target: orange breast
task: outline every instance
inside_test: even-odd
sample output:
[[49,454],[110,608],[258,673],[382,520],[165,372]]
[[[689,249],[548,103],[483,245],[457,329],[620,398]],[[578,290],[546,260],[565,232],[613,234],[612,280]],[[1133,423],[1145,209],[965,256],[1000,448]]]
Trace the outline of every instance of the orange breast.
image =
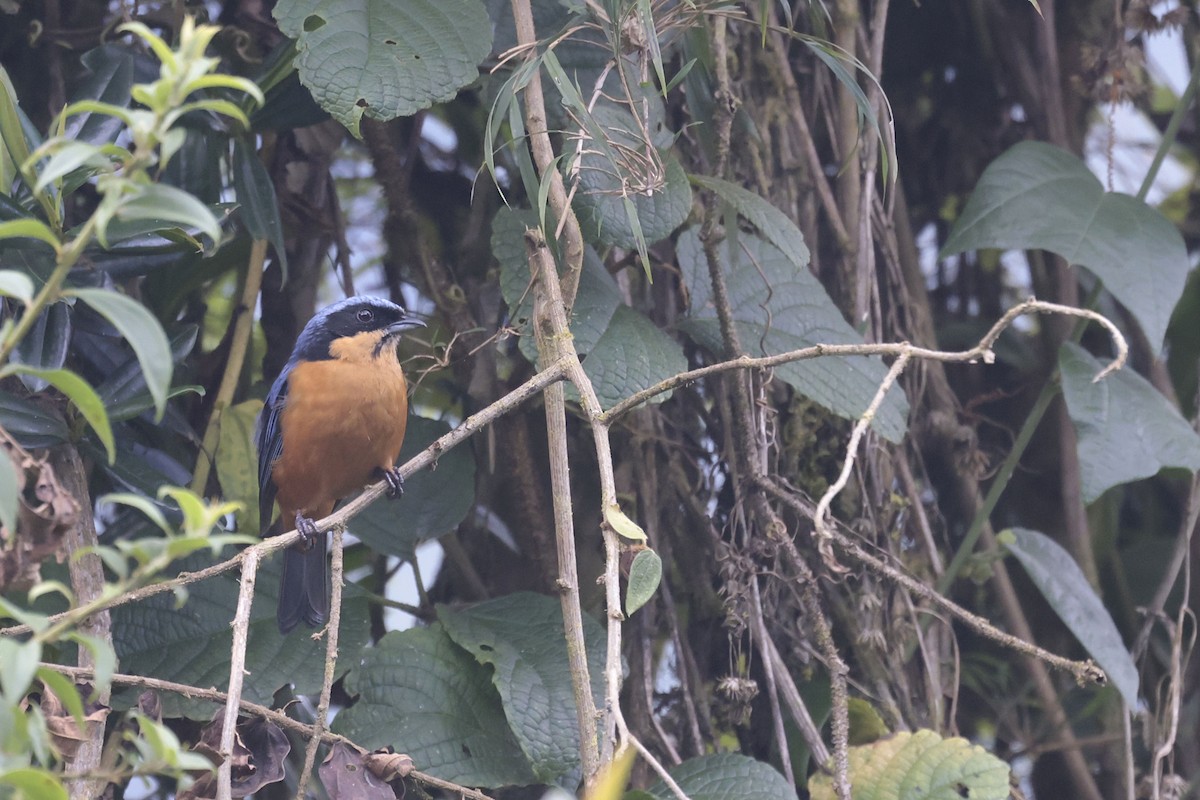
[[278,502],[285,519],[290,519],[297,511],[313,517],[326,515],[338,500],[377,478],[376,470],[391,468],[399,454],[406,429],[408,388],[394,351],[369,359],[311,361],[296,366],[290,374],[287,401],[281,417],[282,452],[271,473],[278,490]]

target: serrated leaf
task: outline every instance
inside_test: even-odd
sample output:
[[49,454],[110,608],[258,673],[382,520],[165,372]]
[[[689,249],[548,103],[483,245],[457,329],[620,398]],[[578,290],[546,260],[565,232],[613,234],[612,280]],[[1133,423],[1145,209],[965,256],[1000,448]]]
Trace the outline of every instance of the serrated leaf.
[[1138,707],[1138,671],[1111,616],[1072,556],[1062,547],[1040,532],[1023,528],[1012,528],[1014,539],[1007,548],[1017,557],[1035,585],[1058,615],[1106,673],[1130,710]]
[[[113,609],[113,634],[116,653],[126,671],[195,686],[224,686],[228,681],[231,641],[230,622],[235,616],[239,587],[237,572],[225,574],[188,586],[186,603],[177,609],[175,596],[167,593]],[[297,693],[319,693],[323,677],[325,644],[302,634],[284,636],[279,633],[275,613],[282,553],[260,564],[250,620],[244,695],[250,701],[269,704],[278,688],[292,682]],[[341,618],[339,676],[356,660],[369,638],[368,600],[353,582],[346,587]],[[183,716],[207,720],[212,716],[212,705],[164,694],[164,716]],[[203,551],[176,562],[180,571],[194,571],[214,563],[214,557]]]
[[103,403],[94,389],[78,375],[67,369],[40,369],[20,364],[9,364],[0,374],[25,374],[32,375],[55,387],[72,402],[94,431],[107,451],[109,463],[115,462],[115,444],[110,422]]
[[215,459],[217,474],[225,500],[241,504],[241,510],[237,511],[239,533],[259,534],[259,518],[258,459],[254,439],[257,418],[263,404],[258,400],[250,400],[223,409],[219,418],[219,438]]
[[427,772],[464,785],[495,787],[536,783],[535,776],[506,722],[499,697],[489,678],[489,671],[449,638],[440,624],[385,634],[376,646],[361,653],[361,661],[344,680],[347,691],[360,696],[356,704],[337,715],[331,728],[369,749],[391,745],[407,754]]
[[79,288],[67,290],[64,294],[74,296],[82,300],[112,324],[131,345],[141,365],[147,387],[155,402],[155,406],[159,419],[164,413],[173,367],[170,345],[157,319],[141,304],[130,298],[108,290]]
[[662,560],[653,549],[645,549],[638,552],[631,565],[625,596],[625,612],[627,616],[631,615],[643,606],[656,592],[660,584],[662,575]]
[[17,530],[17,521],[20,507],[19,502],[19,495],[20,481],[17,472],[17,467],[6,449],[0,448],[0,479],[0,522],[9,533],[10,538]]
[[[603,150],[588,146],[575,164],[578,168],[579,188],[573,204],[585,233],[591,240],[626,248],[655,243],[667,237],[686,220],[692,205],[692,191],[686,173],[676,157],[668,150],[658,154],[663,170],[660,183],[651,194],[629,190],[630,170],[647,168],[645,163],[614,162]],[[593,109],[593,118],[617,153],[635,152],[645,159],[645,144],[639,137],[637,124],[629,112],[610,103],[601,103]],[[627,214],[625,200],[632,202],[633,215]]]
[[[633,393],[646,388],[687,369],[687,360],[678,342],[648,319],[645,315],[625,305],[618,305],[604,332],[583,362],[584,369],[591,380],[602,407],[610,408]],[[651,402],[664,402],[671,393],[663,393],[654,398]]]
[[[403,496],[394,501],[378,500],[350,522],[350,530],[375,551],[410,560],[419,541],[435,538],[455,529],[466,516],[474,502],[475,466],[468,447],[459,447],[442,454],[433,468],[420,471],[407,479]],[[403,448],[397,463],[402,464],[420,452],[436,439],[450,430],[448,423],[410,415]]]
[[311,90],[314,100],[357,135],[362,116],[383,120],[409,115],[455,96],[459,89],[477,79],[477,66],[491,50],[491,25],[483,6],[478,0],[286,0],[275,5],[273,13],[282,31],[298,41],[296,63],[302,83]]
[[809,252],[801,232],[794,222],[763,197],[736,184],[717,178],[701,175],[690,175],[691,182],[714,193],[734,208],[743,217],[756,227],[760,234],[786,256],[797,269],[804,269],[809,264]]
[[[903,732],[871,744],[850,748],[850,777],[855,797],[887,797],[897,800],[1006,800],[1010,797],[1008,765],[982,748],[958,737],[944,739],[932,730],[920,730],[912,733]],[[836,800],[831,775],[816,772],[808,784],[812,800]]]
[[[736,251],[728,240],[719,247],[733,314],[743,348],[752,356],[778,354],[818,344],[859,344],[863,340],[846,322],[817,279],[774,245],[745,231],[738,236]],[[775,367],[775,374],[803,394],[840,416],[856,420],[866,409],[887,372],[879,358],[857,357],[819,357]],[[706,258],[695,227],[681,233],[675,248],[692,304],[689,317],[678,327],[715,354],[725,352],[713,301]],[[899,442],[904,434],[909,407],[902,391],[890,391],[871,426],[888,441]]]
[[1168,466],[1194,470],[1200,469],[1200,437],[1158,390],[1128,366],[1098,382],[1092,381],[1103,365],[1078,345],[1066,343],[1060,351],[1059,358],[1063,390],[1069,414],[1076,429],[1082,494],[1085,502],[1090,503],[1114,486],[1152,476]]
[[277,198],[271,177],[252,146],[240,137],[234,141],[233,165],[234,169],[234,182],[242,218],[253,239],[269,241],[281,263],[283,281],[287,280],[287,269],[286,252]]
[[[568,776],[564,784],[576,784],[580,776],[578,727],[560,604],[550,597],[521,592],[462,609],[439,606],[438,617],[449,637],[482,664],[492,667],[491,679],[500,696],[508,722],[540,783],[551,783]],[[602,698],[606,634],[597,622],[585,616],[584,622],[587,656],[594,697]]]
[[[691,800],[797,800],[796,792],[783,775],[767,764],[739,754],[724,753],[691,759],[671,768],[669,772]],[[648,792],[659,800],[673,800],[676,796],[660,781],[651,787]]]
[[1086,267],[1103,281],[1105,286],[1136,317],[1156,354],[1162,346],[1171,313],[1182,292],[1190,266],[1185,244],[1177,228],[1158,211],[1132,196],[1107,192],[1079,157],[1044,142],[1020,142],[989,164],[942,248],[942,256],[979,248],[1049,250],[1074,264]]

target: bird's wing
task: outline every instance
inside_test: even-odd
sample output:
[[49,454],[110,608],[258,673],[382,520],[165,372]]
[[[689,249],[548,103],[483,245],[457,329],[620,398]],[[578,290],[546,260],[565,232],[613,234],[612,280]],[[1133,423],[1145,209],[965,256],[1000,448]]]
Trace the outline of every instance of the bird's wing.
[[272,468],[282,451],[283,441],[281,425],[281,419],[288,392],[288,379],[291,369],[290,363],[285,368],[276,381],[267,397],[259,419],[257,435],[257,446],[259,458],[259,490],[260,533],[265,535],[272,520],[277,489],[272,477]]

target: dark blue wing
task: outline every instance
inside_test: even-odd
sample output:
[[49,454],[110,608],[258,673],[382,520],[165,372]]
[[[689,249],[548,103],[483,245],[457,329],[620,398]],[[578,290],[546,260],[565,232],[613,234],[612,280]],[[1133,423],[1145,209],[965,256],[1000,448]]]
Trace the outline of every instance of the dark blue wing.
[[288,379],[293,365],[289,362],[276,380],[267,397],[259,419],[257,433],[257,446],[259,458],[259,490],[260,534],[265,535],[274,514],[274,505],[277,489],[271,477],[273,464],[281,454],[283,441],[281,425],[281,418],[288,391]]

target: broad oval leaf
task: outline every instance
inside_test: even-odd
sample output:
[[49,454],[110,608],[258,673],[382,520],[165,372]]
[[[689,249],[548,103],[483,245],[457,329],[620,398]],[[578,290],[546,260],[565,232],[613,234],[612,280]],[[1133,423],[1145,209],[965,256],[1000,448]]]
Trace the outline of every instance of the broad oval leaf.
[[662,560],[654,550],[647,548],[638,552],[631,564],[625,599],[625,613],[631,615],[643,606],[654,594],[660,585],[662,574]]
[[368,748],[391,745],[407,754],[426,771],[441,778],[472,786],[530,785],[538,781],[514,738],[487,669],[451,640],[439,623],[431,626],[386,634],[375,647],[362,651],[360,664],[345,678],[346,690],[359,696],[358,703],[337,715],[331,728]]
[[1178,467],[1195,471],[1200,469],[1200,437],[1174,406],[1153,386],[1128,366],[1098,382],[1092,381],[1103,365],[1078,345],[1067,343],[1060,349],[1059,360],[1064,396],[1069,414],[1076,430],[1082,495],[1085,502],[1092,503],[1111,487],[1155,475],[1164,467]]
[[[438,606],[438,618],[450,638],[480,663],[493,668],[490,677],[501,699],[508,723],[540,783],[560,782],[573,788],[581,777],[577,718],[560,602],[552,598],[522,591],[463,609]],[[585,646],[593,696],[599,700],[602,696],[606,633],[594,619],[584,617]]]
[[802,233],[793,221],[763,197],[736,184],[718,178],[701,175],[691,175],[690,179],[694,184],[713,192],[736,209],[739,214],[753,224],[764,238],[777,248],[799,269],[807,267],[810,255]]
[[[931,730],[904,732],[870,744],[849,748],[849,775],[856,797],[885,797],[903,800],[1008,800],[1010,793],[1008,765],[979,746],[959,737],[943,738]],[[817,772],[808,783],[812,800],[833,800],[837,797],[830,774]]]
[[1112,683],[1118,690],[1129,709],[1138,708],[1138,671],[1111,616],[1072,556],[1052,539],[1037,531],[1021,528],[1012,528],[1013,540],[1007,548],[1016,556],[1035,585],[1058,615],[1106,673]]
[[157,414],[160,419],[164,412],[173,369],[170,345],[159,322],[144,306],[130,298],[109,290],[76,288],[63,292],[82,300],[104,317],[123,335],[133,348],[141,365],[147,386],[154,400]]
[[315,100],[356,135],[362,116],[383,120],[410,115],[437,102],[448,100],[478,76],[477,66],[491,50],[491,24],[480,0],[285,0],[276,4],[273,12],[282,32],[297,40],[298,54],[296,61],[302,83],[309,88]]
[[[783,775],[769,765],[740,754],[723,753],[690,759],[672,768],[668,771],[691,800],[797,800],[796,792]],[[649,794],[660,800],[672,800],[676,796],[660,782],[649,788]]]
[[[774,355],[819,344],[862,344],[862,337],[850,327],[814,275],[796,262],[797,253],[787,254],[771,243],[749,232],[737,236],[736,249],[728,239],[718,248],[726,278],[733,315],[743,346],[751,356]],[[840,416],[856,420],[866,409],[887,372],[878,357],[817,357],[776,367],[774,373],[803,394]],[[707,263],[696,227],[687,229],[677,240],[677,255],[689,293],[691,307],[689,316],[679,327],[699,343],[716,353],[725,352],[711,290]],[[899,442],[905,432],[908,404],[902,392],[894,389],[887,396],[871,426],[888,441]]]
[[942,248],[942,256],[979,248],[1018,249],[1044,249],[1060,255],[1070,263],[1084,266],[1101,279],[1106,287],[1137,319],[1156,353],[1161,348],[1171,313],[1182,292],[1190,266],[1184,242],[1177,228],[1158,211],[1132,196],[1107,192],[1081,159],[1050,144],[1022,141],[989,164]]

